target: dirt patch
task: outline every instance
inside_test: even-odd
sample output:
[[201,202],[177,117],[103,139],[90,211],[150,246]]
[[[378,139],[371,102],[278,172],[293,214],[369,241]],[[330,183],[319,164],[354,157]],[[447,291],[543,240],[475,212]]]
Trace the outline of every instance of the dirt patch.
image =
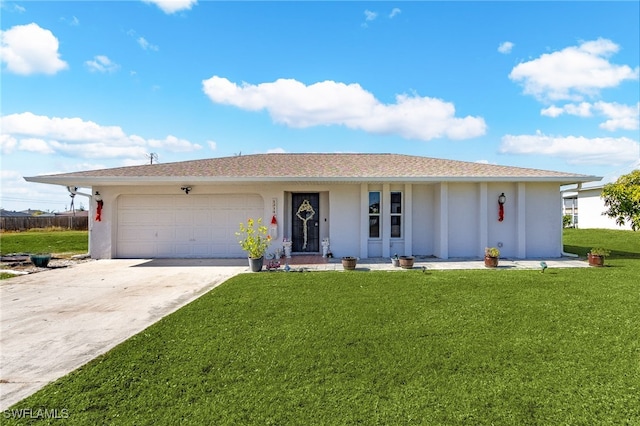
[[28,253],[13,253],[11,254],[3,255],[0,259],[0,272],[13,273],[17,275],[29,274],[33,273],[42,272],[54,269],[71,267],[77,264],[89,262],[95,260],[90,258],[88,254],[68,256],[55,254],[54,253],[46,268],[35,267],[31,261]]

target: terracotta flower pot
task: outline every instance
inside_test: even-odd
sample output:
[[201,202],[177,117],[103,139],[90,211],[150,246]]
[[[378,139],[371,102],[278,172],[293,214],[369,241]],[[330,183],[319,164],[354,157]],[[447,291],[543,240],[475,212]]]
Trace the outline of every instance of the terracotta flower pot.
[[498,265],[499,258],[495,257],[485,256],[484,261],[485,267],[494,268],[496,268]]
[[605,256],[599,255],[594,255],[590,253],[588,253],[588,262],[590,266],[600,267],[604,267]]
[[401,268],[406,269],[412,269],[414,265],[414,257],[412,256],[400,256],[399,263]]
[[342,257],[342,264],[344,269],[347,270],[354,270],[356,267],[357,262],[357,258],[348,256],[349,257]]

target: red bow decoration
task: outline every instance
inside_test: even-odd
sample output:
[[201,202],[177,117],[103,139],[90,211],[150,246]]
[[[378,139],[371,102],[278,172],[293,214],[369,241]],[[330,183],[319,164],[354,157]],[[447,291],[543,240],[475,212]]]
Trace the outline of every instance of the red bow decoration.
[[103,206],[103,202],[104,201],[101,200],[97,201],[97,207],[95,220],[97,221],[101,221],[101,214]]

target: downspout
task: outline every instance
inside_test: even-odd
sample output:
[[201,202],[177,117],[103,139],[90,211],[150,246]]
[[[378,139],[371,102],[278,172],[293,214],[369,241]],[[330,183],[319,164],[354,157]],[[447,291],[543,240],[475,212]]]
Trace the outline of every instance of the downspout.
[[[89,198],[90,204],[93,199],[93,195],[80,192],[77,192],[78,187],[67,186],[67,189],[73,198],[76,195],[81,195],[86,197]],[[88,241],[88,253],[90,257],[91,251],[91,235],[89,236]],[[91,233],[91,229],[90,224],[92,223],[91,216],[92,215],[89,215],[88,220],[88,227],[89,235]],[[89,214],[91,211],[91,206],[89,206]]]
[[[570,253],[564,251],[563,234],[563,228],[561,228],[561,245],[562,247],[561,252],[561,256],[568,257],[578,258],[579,256],[578,254]],[[582,187],[582,182],[578,182],[575,191],[578,192]],[[564,205],[562,205],[562,208],[564,208]],[[563,191],[563,192],[567,192],[568,190],[567,191]],[[570,190],[573,191],[575,190]]]

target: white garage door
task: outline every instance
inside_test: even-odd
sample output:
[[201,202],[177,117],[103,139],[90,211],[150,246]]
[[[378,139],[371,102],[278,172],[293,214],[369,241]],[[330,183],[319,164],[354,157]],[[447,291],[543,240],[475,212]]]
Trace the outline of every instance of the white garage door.
[[246,256],[239,246],[235,233],[238,229],[239,223],[251,218],[258,218],[264,216],[264,202],[260,195],[183,195],[123,195],[118,198],[117,258],[167,258],[242,257]]

